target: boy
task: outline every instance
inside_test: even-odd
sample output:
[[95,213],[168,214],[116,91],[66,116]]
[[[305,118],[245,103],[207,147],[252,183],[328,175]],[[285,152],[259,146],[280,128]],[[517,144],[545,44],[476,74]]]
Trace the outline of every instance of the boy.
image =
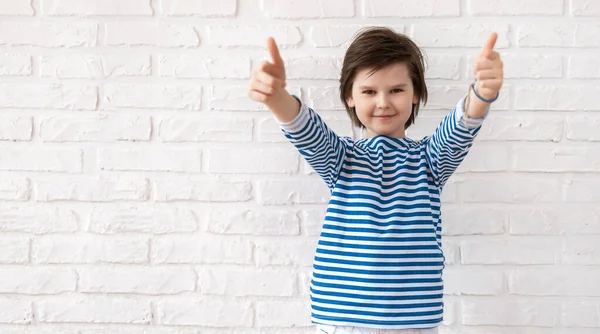
[[496,100],[503,82],[502,62],[498,53],[493,50],[497,35],[492,33],[475,64],[475,82],[470,86],[465,98],[446,116],[432,136],[416,141],[406,138],[405,131],[415,120],[421,103],[425,104],[427,97],[422,54],[417,45],[407,37],[386,28],[370,28],[360,32],[349,46],[344,58],[340,82],[340,96],[354,125],[361,127],[367,137],[356,141],[336,136],[314,111],[285,90],[285,67],[274,40],[270,38],[267,45],[273,62],[264,62],[253,71],[250,82],[249,97],[264,104],[271,110],[286,136],[329,187],[331,195],[316,252],[310,290],[313,323],[317,324],[317,333],[436,333],[443,316],[443,288],[442,273],[444,261],[441,245],[441,207],[440,196],[443,186],[468,153],[492,102]]

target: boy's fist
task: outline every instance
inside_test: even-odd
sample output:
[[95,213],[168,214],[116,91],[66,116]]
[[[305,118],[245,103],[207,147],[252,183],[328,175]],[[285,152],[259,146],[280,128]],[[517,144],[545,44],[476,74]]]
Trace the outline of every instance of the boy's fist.
[[477,83],[475,87],[479,95],[486,99],[494,99],[497,95],[503,84],[503,64],[500,58],[500,54],[493,49],[498,36],[496,33],[492,33],[488,39],[480,54],[478,59],[475,64],[474,69],[474,73],[477,80]]
[[267,42],[267,47],[270,55],[271,61],[265,61],[254,68],[251,75],[250,84],[248,95],[252,100],[264,103],[268,105],[274,101],[281,97],[281,92],[283,91],[286,84],[286,78],[284,64],[276,44],[273,38],[269,38]]

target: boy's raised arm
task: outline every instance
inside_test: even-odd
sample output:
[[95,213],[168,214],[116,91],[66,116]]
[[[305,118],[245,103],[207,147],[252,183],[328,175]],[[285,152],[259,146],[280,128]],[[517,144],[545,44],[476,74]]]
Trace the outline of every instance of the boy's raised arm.
[[434,180],[438,186],[442,187],[458,167],[466,156],[490,107],[491,102],[495,101],[503,82],[503,67],[499,53],[493,50],[497,37],[497,33],[492,33],[485,44],[475,65],[476,83],[469,87],[466,100],[461,100],[452,112],[444,118],[427,143],[427,156]]
[[298,115],[300,108],[300,103],[285,90],[286,82],[285,67],[276,43],[273,38],[269,38],[267,42],[267,47],[272,61],[265,61],[252,70],[248,95],[252,100],[263,103],[272,111],[277,120],[284,123],[292,121]]
[[481,51],[479,57],[474,66],[475,77],[477,80],[473,89],[469,89],[469,101],[466,112],[468,118],[483,118],[490,106],[490,102],[486,102],[481,99],[475,94],[474,90],[483,98],[487,100],[495,100],[503,84],[503,64],[500,58],[500,54],[493,49],[495,45],[498,35],[492,32]]

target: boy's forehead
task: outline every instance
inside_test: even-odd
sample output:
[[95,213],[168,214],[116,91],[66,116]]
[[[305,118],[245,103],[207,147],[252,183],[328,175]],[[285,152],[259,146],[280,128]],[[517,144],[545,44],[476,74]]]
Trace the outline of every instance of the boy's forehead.
[[405,63],[396,63],[398,64],[393,64],[374,71],[374,68],[365,68],[358,70],[355,77],[355,81],[363,81],[368,82],[372,81],[374,82],[384,80],[404,81],[410,79],[408,68]]

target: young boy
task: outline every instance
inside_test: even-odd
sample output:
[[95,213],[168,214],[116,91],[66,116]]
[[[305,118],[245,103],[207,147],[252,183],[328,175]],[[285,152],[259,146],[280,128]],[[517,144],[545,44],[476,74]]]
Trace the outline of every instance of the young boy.
[[441,238],[441,208],[440,195],[445,183],[463,160],[472,144],[491,103],[496,100],[503,81],[503,69],[499,54],[493,49],[497,36],[494,32],[483,48],[475,65],[475,81],[465,96],[443,120],[432,136],[416,141],[405,137],[405,131],[415,120],[421,103],[427,99],[422,52],[408,37],[386,28],[370,28],[360,32],[346,51],[340,81],[340,97],[353,123],[366,133],[366,138],[354,141],[350,137],[338,137],[311,108],[285,90],[285,67],[274,40],[270,38],[267,45],[273,62],[265,62],[254,69],[250,82],[249,97],[266,105],[278,120],[285,135],[329,187],[331,195],[316,252],[310,289],[313,323],[317,324],[317,333],[436,333],[443,316],[443,290],[442,271],[444,267]]

